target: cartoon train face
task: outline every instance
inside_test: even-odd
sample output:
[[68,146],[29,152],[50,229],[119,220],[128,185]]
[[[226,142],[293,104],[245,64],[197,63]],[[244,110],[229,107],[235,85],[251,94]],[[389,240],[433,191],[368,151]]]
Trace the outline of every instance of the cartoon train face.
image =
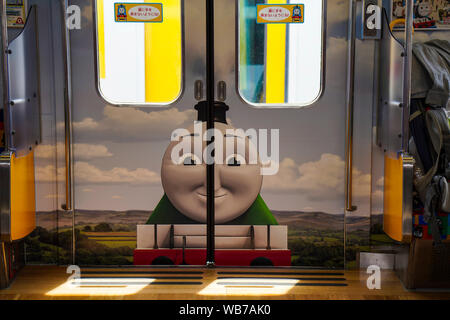
[[424,18],[429,16],[432,12],[433,8],[431,3],[427,1],[418,1],[420,2],[416,4],[415,13],[416,18]]
[[[276,224],[276,221],[259,194],[262,186],[261,164],[258,156],[255,161],[250,161],[251,154],[257,154],[256,149],[248,137],[236,130],[227,123],[225,116],[215,121],[215,128],[222,133],[223,156],[219,162],[216,157],[214,182],[215,192],[215,224]],[[202,140],[202,147],[196,153],[194,148],[195,127],[191,126],[179,140],[170,143],[163,157],[161,171],[162,184],[165,194],[159,205],[155,209],[147,223],[151,224],[172,223],[180,223],[187,222],[179,216],[181,215],[191,223],[206,223],[206,203],[207,199],[206,174],[206,164],[203,158],[203,152],[206,147],[206,142]],[[178,147],[183,144],[188,145],[192,144],[191,152],[179,153]],[[199,124],[202,133],[206,131],[206,123]],[[230,144],[234,144],[234,148],[225,148]],[[228,132],[230,128],[234,132],[231,136]],[[173,154],[176,154],[178,158],[174,161]]]
[[293,9],[292,21],[297,22],[301,21],[302,17],[301,12],[301,8],[299,6],[295,6]]
[[123,5],[119,5],[117,8],[117,19],[121,21],[122,20],[126,20],[127,16],[126,7]]

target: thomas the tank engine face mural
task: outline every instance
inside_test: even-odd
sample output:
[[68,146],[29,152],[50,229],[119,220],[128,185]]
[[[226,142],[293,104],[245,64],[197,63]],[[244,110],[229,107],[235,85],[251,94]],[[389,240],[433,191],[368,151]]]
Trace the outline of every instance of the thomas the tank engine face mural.
[[[259,195],[262,185],[261,163],[255,146],[249,137],[241,130],[237,130],[227,122],[224,111],[215,122],[215,172],[214,181],[215,193],[214,197],[215,205],[215,224],[242,224],[244,221],[249,224],[276,224],[275,220]],[[206,123],[199,122],[187,129],[182,129],[177,137],[169,144],[162,159],[161,174],[162,184],[165,194],[148,221],[150,224],[173,223],[206,223],[206,206],[207,194],[206,179],[207,143],[205,138],[206,132]],[[199,120],[202,120],[202,110],[199,110]]]
[[[248,164],[249,140],[246,136],[226,136],[226,129],[234,129],[229,124],[217,123],[216,127],[223,135],[223,145],[225,146],[229,143],[237,143],[237,150],[243,149],[244,154],[236,153],[228,155],[223,152],[223,164],[215,164],[215,222],[221,224],[229,222],[243,214],[252,204],[259,194],[262,183],[262,177],[260,173],[260,164]],[[174,163],[172,159],[172,152],[181,142],[172,141],[168,147],[162,161],[161,177],[164,190],[171,203],[184,215],[197,222],[206,223],[206,165],[202,158],[202,154],[186,153],[181,155],[179,163]],[[181,139],[193,140],[194,126],[188,129],[190,135]],[[206,149],[206,142],[203,140],[202,150]],[[204,133],[206,125],[202,124]]]

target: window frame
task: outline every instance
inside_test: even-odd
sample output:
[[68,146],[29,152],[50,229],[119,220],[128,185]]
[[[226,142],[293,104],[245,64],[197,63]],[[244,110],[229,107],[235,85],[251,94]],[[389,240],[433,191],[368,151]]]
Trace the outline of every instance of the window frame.
[[305,103],[257,103],[249,101],[242,93],[240,89],[240,72],[241,70],[240,59],[240,1],[244,0],[236,0],[236,39],[236,62],[235,60],[236,68],[236,75],[235,79],[236,85],[235,89],[238,97],[246,104],[255,109],[300,109],[313,107],[323,96],[325,92],[326,68],[326,53],[327,31],[327,0],[322,0],[322,22],[321,26],[322,30],[321,35],[321,49],[320,69],[320,88],[316,97],[309,102]]
[[100,98],[110,105],[118,107],[137,107],[150,108],[148,107],[163,108],[170,107],[179,103],[183,98],[186,89],[185,82],[185,41],[184,0],[179,0],[180,4],[180,16],[181,38],[181,66],[180,89],[175,99],[168,102],[120,102],[112,100],[105,96],[101,89],[100,76],[100,67],[99,38],[98,17],[97,10],[98,12],[97,0],[93,0],[92,10],[93,24],[93,34],[94,56],[95,54],[94,63],[95,89]]

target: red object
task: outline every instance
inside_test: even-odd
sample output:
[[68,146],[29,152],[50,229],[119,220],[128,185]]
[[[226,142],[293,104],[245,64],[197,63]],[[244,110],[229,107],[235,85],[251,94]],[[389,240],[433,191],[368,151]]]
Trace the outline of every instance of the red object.
[[414,28],[427,28],[434,27],[435,25],[435,21],[433,20],[428,20],[430,21],[418,22],[413,22]]
[[[291,250],[217,250],[215,250],[215,261],[217,266],[250,266],[254,259],[262,257],[271,260],[274,266],[291,266]],[[152,265],[153,259],[160,257],[166,257],[172,260],[175,265],[181,265],[183,261],[183,249],[134,249],[134,265]],[[185,264],[190,265],[202,265],[206,264],[206,249],[185,249]]]

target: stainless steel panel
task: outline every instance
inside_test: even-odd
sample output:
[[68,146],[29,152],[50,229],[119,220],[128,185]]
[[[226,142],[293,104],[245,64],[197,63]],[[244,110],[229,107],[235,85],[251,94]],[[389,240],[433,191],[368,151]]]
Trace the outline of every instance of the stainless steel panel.
[[2,100],[3,105],[1,110],[4,114],[5,147],[8,151],[11,146],[12,137],[11,134],[11,117],[9,101],[9,94],[8,71],[8,56],[7,52],[8,42],[8,37],[6,7],[6,1],[2,1],[0,5],[1,33],[1,51],[0,60],[1,80],[2,84],[1,88]]
[[0,155],[0,220],[0,241],[10,241],[11,237],[11,220],[10,185],[11,154],[9,152],[5,152]]
[[403,47],[393,36],[389,28],[389,22],[383,17],[383,34],[380,46],[380,80],[379,129],[381,146],[390,157],[396,158],[402,149],[402,128],[403,78],[404,52]]
[[395,254],[391,253],[383,253],[365,252],[361,252],[359,259],[360,263],[359,266],[361,270],[366,270],[369,266],[374,265],[379,267],[384,270],[393,270],[395,263]]
[[8,60],[9,68],[10,98],[10,105],[12,117],[12,146],[16,153],[16,157],[26,156],[41,140],[40,113],[39,82],[38,78],[39,74],[39,65],[37,45],[37,17],[36,8],[34,5],[30,11],[25,27],[22,32],[17,38],[13,40],[9,46],[9,56]]

